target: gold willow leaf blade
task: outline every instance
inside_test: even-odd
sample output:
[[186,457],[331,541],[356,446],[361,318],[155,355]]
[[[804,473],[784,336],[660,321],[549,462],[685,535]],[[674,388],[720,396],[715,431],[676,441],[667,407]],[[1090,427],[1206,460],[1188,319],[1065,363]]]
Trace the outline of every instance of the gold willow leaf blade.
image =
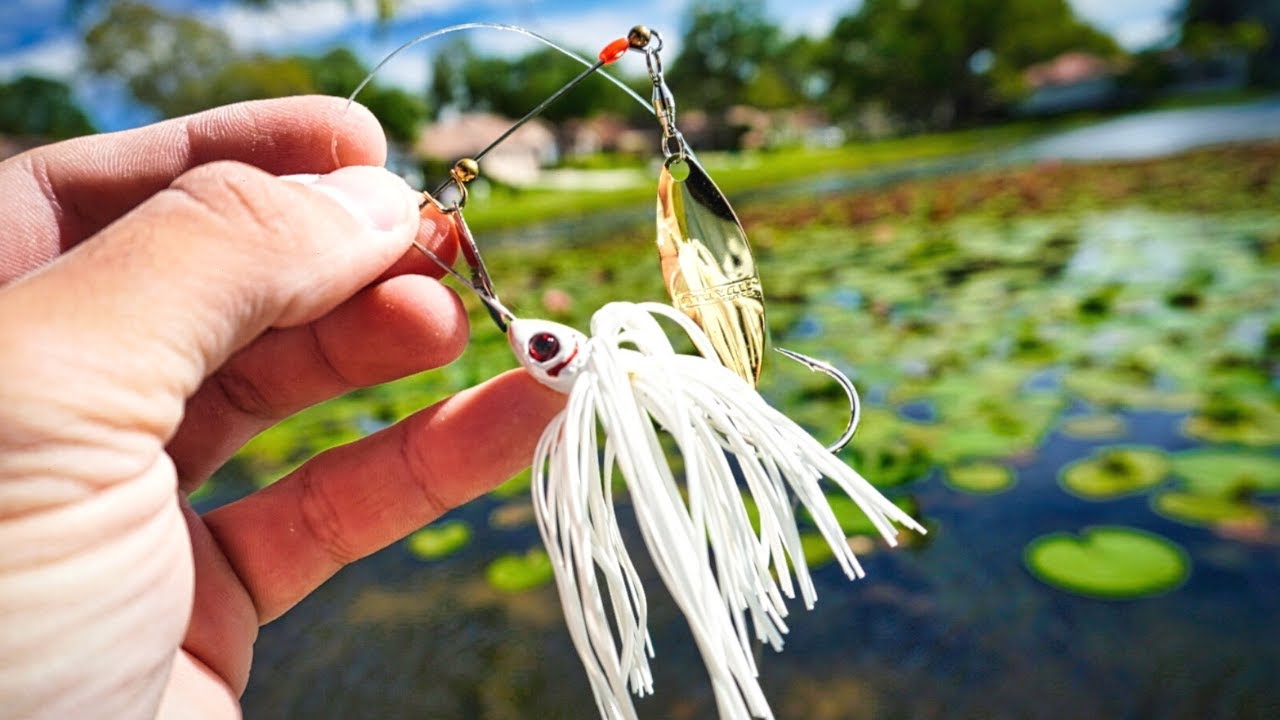
[[753,386],[758,381],[766,340],[765,312],[761,286],[745,232],[730,205],[711,179],[691,156],[671,163],[678,177],[687,168],[688,176],[680,181],[664,166],[658,184],[657,221],[657,242],[664,281],[675,306],[698,324],[712,342],[722,362]]

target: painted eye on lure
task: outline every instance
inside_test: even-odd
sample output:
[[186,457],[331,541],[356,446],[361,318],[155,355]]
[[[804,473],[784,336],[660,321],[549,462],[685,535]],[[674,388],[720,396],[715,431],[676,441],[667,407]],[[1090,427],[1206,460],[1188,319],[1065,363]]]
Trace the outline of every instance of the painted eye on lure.
[[534,336],[530,341],[528,345],[528,350],[530,355],[535,361],[542,362],[552,359],[558,352],[560,348],[558,339],[550,333],[542,332]]
[[586,360],[588,341],[583,334],[569,327],[552,322],[537,320],[515,319],[510,322],[508,330],[509,343],[514,354],[520,362],[537,380],[561,392],[567,392],[572,386],[580,369]]

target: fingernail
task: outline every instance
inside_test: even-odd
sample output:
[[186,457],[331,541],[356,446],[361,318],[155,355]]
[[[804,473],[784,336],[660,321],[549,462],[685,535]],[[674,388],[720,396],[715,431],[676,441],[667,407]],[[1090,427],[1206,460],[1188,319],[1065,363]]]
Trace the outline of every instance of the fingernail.
[[380,167],[355,166],[342,168],[305,184],[332,197],[368,228],[377,231],[392,231],[418,220],[417,206],[420,195],[411,189],[401,178]]

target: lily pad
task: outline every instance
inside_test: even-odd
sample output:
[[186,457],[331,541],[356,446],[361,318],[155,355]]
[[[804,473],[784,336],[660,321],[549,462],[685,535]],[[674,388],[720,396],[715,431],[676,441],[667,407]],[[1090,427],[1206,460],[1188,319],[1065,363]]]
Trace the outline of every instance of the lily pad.
[[528,496],[531,491],[532,477],[530,471],[526,469],[490,491],[490,494],[501,499],[508,499],[523,496]]
[[[844,533],[849,536],[870,535],[878,535],[879,531],[875,528],[870,519],[861,509],[854,500],[844,495],[836,495],[832,494],[825,497],[836,519]],[[907,513],[916,516],[918,512],[918,505],[910,496],[891,500],[894,504]],[[806,510],[803,514],[804,519],[812,526],[813,522],[811,515]]]
[[1151,506],[1156,513],[1176,521],[1195,526],[1210,526],[1224,524],[1252,524],[1265,523],[1265,515],[1260,508],[1248,503],[1227,497],[1208,495],[1191,492],[1169,491],[1157,495],[1152,498]]
[[816,531],[807,531],[800,534],[801,545],[806,564],[812,569],[824,566],[834,560],[834,553],[830,545],[822,534]]
[[1169,462],[1164,452],[1155,448],[1133,447],[1113,447],[1096,451],[1091,457],[1071,463],[1063,468],[1060,474],[1060,481],[1064,488],[1073,494],[1091,500],[1110,499],[1143,491],[1159,483],[1168,472]]
[[946,484],[956,490],[974,494],[993,494],[1002,492],[1012,487],[1016,481],[1015,473],[1005,465],[982,462],[965,464],[949,468],[945,476]]
[[1024,563],[1031,573],[1046,584],[1083,596],[1102,599],[1134,599],[1154,596],[1171,591],[1183,583],[1191,570],[1187,553],[1178,545],[1162,537],[1132,528],[1120,526],[1099,526],[1085,529],[1079,536],[1068,533],[1054,533],[1034,539],[1024,550]]
[[517,593],[540,587],[551,581],[554,573],[549,557],[543,548],[534,548],[523,554],[508,554],[498,557],[486,567],[486,578],[490,586],[502,592]]
[[1127,431],[1127,425],[1123,418],[1117,415],[1095,414],[1093,415],[1082,415],[1064,419],[1061,425],[1061,430],[1063,434],[1076,439],[1106,439],[1121,436]]
[[1175,454],[1172,459],[1172,470],[1183,482],[1185,488],[1193,493],[1236,498],[1247,495],[1280,492],[1280,457],[1251,451],[1210,449],[1187,451]]
[[470,526],[465,521],[456,520],[442,522],[427,527],[414,533],[407,538],[406,545],[410,553],[419,559],[434,560],[448,556],[458,551],[469,543],[472,533]]
[[1185,420],[1182,429],[1189,436],[1215,443],[1234,443],[1262,447],[1280,443],[1280,410],[1266,398],[1249,395],[1216,393],[1211,395],[1195,414]]

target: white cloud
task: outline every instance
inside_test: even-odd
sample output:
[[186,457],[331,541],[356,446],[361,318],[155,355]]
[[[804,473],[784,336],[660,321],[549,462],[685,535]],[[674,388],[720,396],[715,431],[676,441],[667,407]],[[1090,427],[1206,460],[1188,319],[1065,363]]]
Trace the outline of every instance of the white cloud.
[[33,74],[62,79],[71,79],[80,67],[83,57],[83,48],[78,36],[66,35],[15,51],[0,57],[0,78],[10,78],[25,74]]
[[[431,56],[409,50],[392,59],[384,66],[378,69],[376,76],[378,84],[396,87],[415,94],[421,94],[428,83],[431,71]],[[356,42],[353,49],[371,69],[398,48],[403,43],[382,41],[369,43]]]
[[1177,30],[1176,24],[1166,19],[1156,18],[1151,18],[1144,20],[1134,20],[1117,27],[1114,34],[1118,42],[1125,48],[1132,51],[1142,50],[1172,38]]
[[1181,0],[1068,0],[1076,14],[1093,25],[1113,35],[1122,46],[1129,50],[1139,50],[1170,36],[1175,29],[1171,17],[1181,5]]
[[836,21],[841,17],[856,12],[862,5],[861,0],[812,0],[802,5],[798,5],[792,0],[769,0],[768,5],[769,13],[781,27],[790,34],[803,34],[812,37],[822,37],[829,34]]
[[223,5],[203,15],[205,19],[228,33],[238,46],[246,48],[259,48],[299,42],[309,38],[336,33],[360,18],[369,3],[362,0],[352,7],[344,0],[307,0],[299,2],[282,2],[262,9],[236,3]]

